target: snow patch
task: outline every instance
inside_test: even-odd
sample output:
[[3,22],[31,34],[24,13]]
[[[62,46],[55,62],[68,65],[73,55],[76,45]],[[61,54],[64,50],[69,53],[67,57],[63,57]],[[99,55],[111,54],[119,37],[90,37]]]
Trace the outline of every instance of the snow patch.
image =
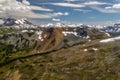
[[120,40],[120,36],[117,37],[105,39],[100,41],[102,43],[112,42],[116,40]]
[[42,32],[44,31],[37,31],[36,33],[38,36],[38,40],[39,38],[42,42],[44,40],[41,35],[42,35]]
[[108,33],[104,33],[109,37],[110,37],[110,34]]
[[77,33],[78,32],[74,32],[70,31],[72,32],[68,31],[63,31],[62,34],[63,32],[64,36],[67,36],[69,34],[74,34],[72,35],[78,36]]
[[91,36],[87,36],[86,39],[89,39],[90,37]]
[[29,31],[28,30],[23,30],[20,32],[24,33]]
[[3,24],[5,22],[2,20],[0,20],[0,24]]
[[91,40],[92,39],[87,40],[90,42]]
[[89,50],[85,49],[84,49],[85,52]]
[[99,50],[96,48],[95,48],[91,48],[95,51]]

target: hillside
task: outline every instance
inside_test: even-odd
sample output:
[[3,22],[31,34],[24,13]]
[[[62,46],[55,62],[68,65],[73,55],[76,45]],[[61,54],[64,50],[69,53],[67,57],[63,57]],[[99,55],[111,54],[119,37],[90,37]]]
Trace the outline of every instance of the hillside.
[[14,77],[15,76],[20,76],[20,78],[21,79],[17,79],[18,80],[59,80],[80,80],[78,79],[85,80],[119,80],[120,78],[119,72],[120,70],[119,66],[120,62],[119,60],[120,58],[120,52],[119,47],[120,49],[119,41],[112,42],[108,43],[100,43],[99,40],[93,40],[95,41],[87,42],[83,42],[64,48],[61,49],[48,52],[39,53],[27,56],[17,58],[12,60],[6,64],[2,64],[0,70],[1,79],[10,80],[13,78],[15,79],[12,80],[16,80]]
[[80,80],[78,79],[85,80],[119,80],[120,78],[120,74],[119,76],[120,70],[119,66],[120,62],[119,60],[120,58],[120,44],[120,40],[116,37],[115,41],[105,42],[100,42],[108,38],[113,39],[115,39],[113,38],[109,38],[113,36],[111,35],[107,35],[109,34],[105,32],[94,28],[81,27],[81,28],[77,27],[75,28],[47,28],[43,30],[36,31],[36,30],[31,32],[27,31],[28,32],[11,33],[1,34],[0,39],[0,79],[5,80]]

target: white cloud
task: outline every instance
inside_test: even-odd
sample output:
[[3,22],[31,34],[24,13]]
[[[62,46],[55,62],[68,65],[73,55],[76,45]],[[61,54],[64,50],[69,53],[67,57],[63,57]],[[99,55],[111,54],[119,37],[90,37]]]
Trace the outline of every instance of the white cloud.
[[95,6],[90,6],[91,8],[103,13],[120,13],[120,3],[118,4],[114,4],[110,6],[105,7]]
[[111,6],[105,8],[108,9],[120,9],[120,2],[119,4],[115,4]]
[[30,7],[29,6],[15,0],[11,0],[7,1],[9,0],[4,0],[1,4],[0,2],[1,8],[0,6],[0,11],[5,12],[13,11],[18,12],[25,12],[30,10]]
[[85,13],[91,12],[93,10],[88,10],[78,9],[74,9],[75,11],[79,11]]
[[67,3],[50,3],[50,4],[58,6],[66,7],[70,7],[77,8],[86,7],[83,5],[79,4]]
[[26,5],[30,5],[30,2],[26,1],[28,0],[23,0],[22,3]]
[[52,20],[56,22],[62,21],[59,19],[53,18]]
[[50,12],[48,11],[54,11],[51,9],[49,9],[37,6],[32,6],[31,4],[30,8],[33,10],[37,10],[46,11]]
[[64,15],[66,15],[66,16],[70,14],[67,12],[65,12]]
[[104,5],[109,3],[104,2],[92,1],[88,1],[90,2],[85,2],[84,5]]
[[91,8],[100,12],[105,13],[116,13],[120,12],[120,10],[110,9],[107,7],[108,8],[103,8],[96,6],[92,6]]
[[58,16],[66,16],[70,14],[67,12],[61,13],[63,12],[55,12],[57,13],[53,13],[53,15]]
[[112,7],[109,6],[107,7],[104,8],[106,9],[110,9]]
[[120,3],[119,4],[115,4],[111,7],[118,9],[120,9]]
[[[51,18],[56,16],[53,15],[48,13],[44,14],[35,13],[31,11],[28,12],[23,14],[24,13],[18,12],[20,13],[15,13],[9,14],[9,15],[17,17],[21,17],[32,18]],[[22,15],[21,16],[21,14],[22,14]]]
[[[105,2],[93,1],[90,1],[83,3],[84,5],[89,7],[100,12],[105,13],[119,13],[120,11],[120,4],[113,4]],[[106,5],[107,7],[102,7],[102,5]],[[109,5],[110,6],[108,6],[108,5]],[[111,7],[111,5],[112,5],[112,6]],[[81,9],[81,11],[82,11],[82,10]]]
[[7,0],[0,0],[0,3],[2,3],[6,1]]
[[52,18],[53,16],[53,15],[48,13],[44,14],[39,14],[32,11],[35,10],[48,11],[48,12],[53,10],[49,9],[47,9],[42,7],[30,5],[30,3],[26,0],[22,0],[22,2],[20,2],[16,0],[0,0],[0,17],[3,17],[7,15],[19,17],[20,15],[20,17],[35,18]]

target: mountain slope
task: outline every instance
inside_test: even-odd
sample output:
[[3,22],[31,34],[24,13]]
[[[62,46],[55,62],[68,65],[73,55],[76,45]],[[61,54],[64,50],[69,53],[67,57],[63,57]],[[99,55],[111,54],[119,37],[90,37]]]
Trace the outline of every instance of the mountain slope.
[[10,78],[14,80],[18,79],[19,80],[80,80],[78,79],[85,80],[119,80],[120,78],[119,72],[120,70],[119,66],[120,62],[120,44],[119,46],[120,40],[112,41],[114,42],[103,43],[99,42],[102,40],[111,37],[110,35],[106,34],[106,32],[99,30],[95,28],[91,28],[83,26],[84,27],[74,27],[76,28],[71,27],[65,28],[61,27],[57,28],[45,28],[42,30],[36,30],[28,31],[30,30],[25,31],[21,31],[17,33],[9,33],[0,35],[0,79],[5,80],[9,80],[9,77]]
[[[80,43],[75,45],[67,48],[59,49],[61,50],[52,51],[46,54],[45,52],[43,55],[34,55],[30,57],[16,59],[14,62],[11,62],[3,67],[0,68],[1,75],[0,77],[2,77],[1,80],[3,78],[2,75],[5,75],[4,79],[8,77],[4,74],[7,74],[10,69],[10,74],[17,75],[17,74],[21,75],[20,79],[18,80],[26,80],[26,79],[30,80],[34,79],[37,80],[41,79],[46,80],[80,80],[78,79],[85,80],[83,79],[90,80],[118,80],[120,79],[119,70],[120,63],[119,58],[120,58],[119,41],[117,41],[110,43],[102,44],[97,40],[93,40],[95,41]],[[14,74],[14,71],[20,71],[16,74]],[[87,49],[87,51],[84,50]]]

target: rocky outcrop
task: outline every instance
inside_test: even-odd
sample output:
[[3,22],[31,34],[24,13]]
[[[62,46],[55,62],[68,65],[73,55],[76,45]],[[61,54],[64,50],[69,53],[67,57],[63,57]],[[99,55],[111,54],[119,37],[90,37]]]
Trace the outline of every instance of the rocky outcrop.
[[3,47],[0,45],[0,47],[4,50],[6,50],[7,48],[6,47],[8,47],[8,49],[11,49],[8,51],[12,52],[16,52],[17,51],[30,49],[35,48],[35,47],[38,42],[38,35],[33,32],[29,32],[31,33],[27,32],[25,33],[16,33],[4,34],[0,36],[0,43],[4,45],[5,45],[7,46],[5,47]]
[[63,42],[63,36],[62,31],[65,29],[61,28],[49,28],[51,29],[44,30],[42,34],[41,33],[43,40],[41,43],[41,46],[39,47],[37,47],[37,51],[42,52],[40,51],[52,50],[58,47],[60,47],[58,46],[62,44],[59,44]]

